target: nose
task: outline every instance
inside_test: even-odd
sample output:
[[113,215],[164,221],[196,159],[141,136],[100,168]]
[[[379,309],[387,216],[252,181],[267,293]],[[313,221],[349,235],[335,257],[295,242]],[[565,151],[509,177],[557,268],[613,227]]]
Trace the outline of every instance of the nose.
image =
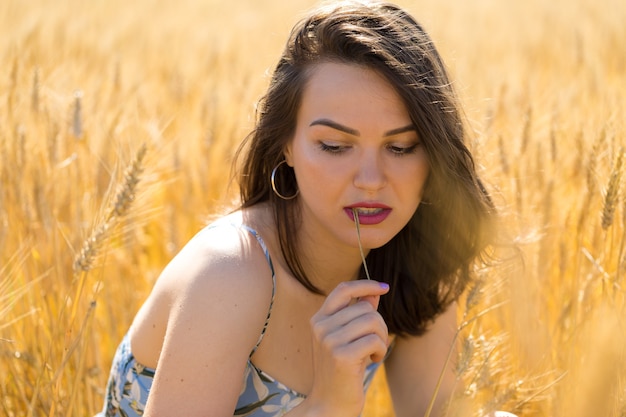
[[387,181],[384,168],[384,164],[379,154],[373,150],[371,151],[364,151],[360,158],[359,158],[357,171],[354,178],[354,186],[366,191],[375,191],[379,190],[385,186]]

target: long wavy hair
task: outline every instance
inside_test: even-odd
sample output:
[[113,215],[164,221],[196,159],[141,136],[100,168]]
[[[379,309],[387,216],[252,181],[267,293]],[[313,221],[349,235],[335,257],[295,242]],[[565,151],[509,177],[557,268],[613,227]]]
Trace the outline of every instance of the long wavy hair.
[[[272,192],[270,178],[273,168],[284,159],[285,147],[293,137],[303,90],[310,76],[312,67],[321,62],[334,62],[354,64],[375,70],[386,78],[402,98],[429,159],[430,171],[424,190],[423,201],[405,227],[385,245],[369,252],[367,261],[372,277],[390,284],[390,293],[381,299],[379,309],[391,333],[402,335],[421,335],[429,323],[459,297],[471,279],[474,262],[483,254],[488,242],[490,225],[495,211],[490,198],[478,177],[473,159],[465,143],[466,135],[460,107],[443,62],[430,37],[415,19],[397,6],[386,3],[364,3],[348,1],[320,7],[295,25],[282,55],[272,75],[268,90],[258,105],[256,126],[238,150],[237,158],[243,159],[238,174],[242,208],[268,201],[273,208],[282,254],[293,275],[310,291],[322,294],[307,277],[301,261],[305,254],[299,252],[295,235],[299,220],[297,199],[283,200]],[[292,195],[298,188],[292,169],[284,164],[277,179],[283,195]]]

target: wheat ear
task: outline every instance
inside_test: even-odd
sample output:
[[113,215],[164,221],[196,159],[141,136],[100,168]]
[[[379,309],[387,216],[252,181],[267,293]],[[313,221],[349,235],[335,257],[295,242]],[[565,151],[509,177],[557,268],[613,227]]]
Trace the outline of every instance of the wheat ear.
[[602,215],[602,221],[601,225],[604,230],[608,229],[612,225],[614,217],[614,213],[618,202],[621,182],[622,166],[624,151],[622,148],[619,153],[612,173],[610,177],[606,195],[605,197]]
[[82,140],[83,136],[82,107],[82,102],[83,92],[79,90],[74,93],[74,104],[72,120],[72,131],[74,138]]
[[134,159],[125,171],[124,180],[118,191],[112,204],[104,220],[96,227],[88,238],[84,241],[81,249],[74,262],[73,267],[75,274],[85,271],[89,271],[102,243],[107,237],[110,230],[114,225],[116,219],[122,217],[128,212],[131,205],[135,198],[137,186],[143,169],[143,159],[146,153],[147,149],[144,143],[138,151]]

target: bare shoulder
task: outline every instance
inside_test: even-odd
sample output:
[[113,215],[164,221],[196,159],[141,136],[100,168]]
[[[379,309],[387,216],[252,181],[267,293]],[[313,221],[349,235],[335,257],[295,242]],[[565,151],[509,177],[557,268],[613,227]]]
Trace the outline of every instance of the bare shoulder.
[[[252,285],[256,282],[263,286],[263,280],[256,279],[260,272],[269,272],[266,258],[256,238],[246,229],[235,223],[230,223],[228,217],[203,229],[195,236],[190,241],[172,261],[164,271],[162,277],[158,280],[163,280],[166,285],[171,285],[175,288],[180,288],[181,284],[194,286],[199,285],[220,285],[235,286],[243,282],[247,285]],[[259,268],[260,264],[267,267],[263,269]]]
[[229,216],[207,227],[198,233],[168,265],[159,279],[159,283],[169,295],[173,304],[185,308],[206,310],[209,303],[220,304],[225,308],[224,312],[234,309],[248,309],[251,314],[267,309],[272,286],[271,272],[266,256],[257,239],[248,230],[241,226],[238,218]]
[[256,238],[238,222],[237,216],[230,216],[200,231],[164,270],[155,289],[156,296],[162,295],[163,299],[159,304],[168,312],[158,365],[146,411],[159,410],[187,415],[201,415],[210,412],[220,415],[232,412],[241,388],[241,380],[250,353],[260,334],[267,315],[272,293],[272,274],[264,253]]
[[178,334],[183,326],[190,332],[179,336],[195,340],[200,334],[221,337],[220,332],[237,328],[239,340],[231,340],[243,347],[253,346],[264,323],[271,299],[272,287],[271,271],[264,252],[256,238],[241,225],[241,216],[233,214],[205,228],[189,241],[164,269],[148,299],[135,318],[131,335],[134,354],[147,365],[155,365],[161,354],[161,346],[167,335]]

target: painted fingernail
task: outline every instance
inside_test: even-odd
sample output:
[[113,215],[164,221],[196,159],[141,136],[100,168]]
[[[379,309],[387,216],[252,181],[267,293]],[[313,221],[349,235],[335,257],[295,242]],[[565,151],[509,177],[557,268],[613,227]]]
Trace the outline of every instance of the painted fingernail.
[[386,290],[389,289],[389,285],[388,283],[380,282],[379,284],[381,288]]

